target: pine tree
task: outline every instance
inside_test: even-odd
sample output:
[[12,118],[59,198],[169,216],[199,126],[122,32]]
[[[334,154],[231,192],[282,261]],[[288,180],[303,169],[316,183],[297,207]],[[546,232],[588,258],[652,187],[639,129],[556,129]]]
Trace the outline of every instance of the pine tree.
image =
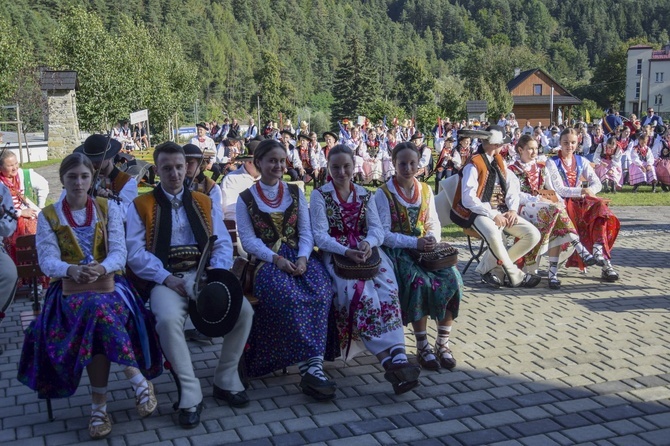
[[332,119],[335,127],[338,121],[344,118],[356,116],[364,111],[365,104],[371,102],[378,96],[380,88],[376,72],[365,56],[362,44],[358,38],[354,37],[350,43],[348,54],[340,64],[335,73],[333,91]]

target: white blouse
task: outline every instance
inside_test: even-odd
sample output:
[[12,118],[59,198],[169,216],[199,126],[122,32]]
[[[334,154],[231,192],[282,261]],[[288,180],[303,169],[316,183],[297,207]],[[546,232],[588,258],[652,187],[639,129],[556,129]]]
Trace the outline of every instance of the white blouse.
[[[314,190],[311,195],[310,204],[310,214],[312,222],[312,232],[316,246],[321,250],[332,253],[344,255],[348,247],[341,245],[334,237],[330,236],[325,199],[318,190]],[[366,209],[367,236],[361,241],[367,241],[370,247],[381,246],[384,241],[384,232],[377,211],[374,194],[368,201]],[[333,183],[329,182],[321,188],[324,193],[330,193],[335,201],[339,203]],[[363,196],[370,193],[363,187],[358,185],[354,185],[358,201],[362,202]],[[351,193],[346,201],[349,203],[353,202],[354,193]]]
[[[67,269],[72,265],[61,260],[61,253],[57,238],[44,214],[39,213],[36,237],[36,246],[38,246],[38,258],[41,269],[45,275],[54,278],[67,277]],[[108,255],[101,263],[107,273],[124,269],[126,262],[127,254],[121,208],[114,202],[110,201],[108,207],[108,220],[107,224],[108,238]],[[79,210],[72,210],[72,217],[77,224],[83,224],[86,219],[86,208]],[[62,210],[62,201],[53,204],[61,225],[69,226]],[[97,212],[94,212],[91,225],[94,226],[98,220]]]
[[[384,245],[393,248],[418,248],[418,237],[408,235],[391,231],[392,221],[389,200],[384,192],[381,188],[376,191],[375,198],[376,204],[381,224],[384,230]],[[428,204],[428,218],[424,225],[426,236],[433,236],[438,243],[441,237],[441,227],[436,209],[432,191],[429,187],[430,196],[430,200]],[[421,207],[423,199],[421,192],[417,201],[411,204],[403,199],[397,192],[392,180],[389,180],[386,184],[390,191],[401,205],[407,207]],[[421,183],[416,183],[421,187]]]
[[[556,165],[552,157],[547,160],[546,168],[547,174],[545,178],[545,184],[548,189],[553,189],[561,198],[573,198],[582,196],[581,178],[579,178],[577,187],[569,187],[565,186],[564,182]],[[582,171],[582,177],[586,179],[589,187],[595,195],[602,189],[602,183],[591,166],[589,161],[585,158],[575,154],[575,159],[577,163],[581,163]]]
[[[244,200],[240,197],[237,202],[236,209],[237,228],[241,243],[245,251],[270,264],[275,254],[255,233],[253,223]],[[306,199],[302,191],[298,189],[299,198],[298,209],[298,256],[309,259],[314,247],[314,242],[311,231],[309,210]],[[285,212],[293,201],[286,182],[282,182],[284,189],[284,193],[282,201],[278,207],[273,208],[265,204],[260,198],[255,186],[249,188],[254,199],[260,211],[267,213]],[[280,182],[277,182],[273,187],[258,181],[265,195],[269,197],[276,197]]]

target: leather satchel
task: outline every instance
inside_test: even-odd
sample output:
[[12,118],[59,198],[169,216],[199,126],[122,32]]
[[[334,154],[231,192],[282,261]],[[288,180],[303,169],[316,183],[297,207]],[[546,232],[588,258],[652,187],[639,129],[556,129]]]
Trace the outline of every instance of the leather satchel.
[[426,271],[436,271],[454,266],[458,263],[458,250],[446,242],[442,242],[437,244],[436,248],[432,251],[427,252],[416,249],[409,249],[409,254]]
[[64,296],[67,296],[84,292],[96,292],[102,294],[106,294],[114,292],[115,286],[114,275],[116,274],[112,272],[99,277],[95,282],[89,283],[79,283],[69,278],[62,278],[62,292]]

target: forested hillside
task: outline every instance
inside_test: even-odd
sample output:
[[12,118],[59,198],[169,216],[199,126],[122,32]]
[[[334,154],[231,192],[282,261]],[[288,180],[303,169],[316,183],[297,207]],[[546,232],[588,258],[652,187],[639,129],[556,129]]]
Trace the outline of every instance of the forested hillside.
[[[241,118],[255,114],[259,102],[262,118],[276,117],[279,111],[294,119],[301,115],[320,131],[346,115],[365,113],[371,116],[415,116],[421,121],[433,120],[436,115],[462,116],[466,99],[489,99],[490,113],[507,112],[512,102],[504,87],[516,68],[541,67],[581,97],[595,100],[601,108],[619,100],[625,86],[623,74],[607,69],[629,41],[663,44],[669,42],[670,1],[664,0],[394,0],[123,0],[14,0],[0,2],[0,93],[3,103],[30,98],[35,101],[33,70],[39,66],[75,69],[80,72],[80,121],[83,128],[95,129],[135,109],[149,107],[159,130],[176,111],[190,121],[197,101],[200,119],[221,118],[224,113]],[[35,114],[30,125],[40,125]]]

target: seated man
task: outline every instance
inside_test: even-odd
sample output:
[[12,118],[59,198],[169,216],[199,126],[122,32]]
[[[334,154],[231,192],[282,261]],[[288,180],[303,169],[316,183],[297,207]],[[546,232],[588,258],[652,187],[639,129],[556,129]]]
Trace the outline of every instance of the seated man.
[[[4,315],[14,296],[17,282],[17,270],[14,262],[5,251],[3,246],[2,239],[11,235],[16,230],[16,220],[6,215],[8,211],[13,213],[12,197],[9,190],[4,184],[0,183],[0,283],[0,323],[4,319]],[[0,354],[4,351],[4,347],[0,345]]]
[[[222,221],[212,210],[212,200],[207,196],[184,187],[186,160],[182,147],[172,142],[167,142],[156,147],[153,156],[161,181],[154,191],[138,197],[128,211],[127,224],[128,265],[139,278],[150,282],[154,285],[150,292],[151,309],[156,318],[156,327],[164,355],[170,363],[181,384],[180,400],[176,406],[180,409],[179,424],[186,429],[199,426],[203,395],[199,380],[196,376],[183,330],[188,311],[188,301],[186,283],[183,277],[194,271],[209,236],[216,235],[209,263],[209,267],[228,269],[232,266],[232,245],[230,237]],[[227,401],[231,406],[240,407],[246,406],[249,401],[238,373],[238,364],[251,328],[253,311],[249,303],[244,298],[239,317],[233,329],[225,336],[214,378],[214,397]],[[181,256],[179,263],[170,262],[170,255],[177,248],[191,248],[194,253],[192,260]]]
[[[512,287],[536,287],[541,280],[539,276],[524,273],[513,263],[533,248],[540,241],[541,233],[532,224],[518,216],[519,198],[519,182],[512,172],[507,169],[499,152],[502,145],[509,142],[504,137],[504,130],[496,125],[486,128],[490,135],[487,140],[482,137],[482,146],[479,152],[470,159],[461,172],[461,178],[454,197],[451,213],[451,218],[454,223],[462,227],[475,229],[490,247],[483,256],[476,270],[482,275],[482,281],[496,287],[500,287],[506,276]],[[511,235],[519,240],[507,251],[503,238],[503,234]]]

